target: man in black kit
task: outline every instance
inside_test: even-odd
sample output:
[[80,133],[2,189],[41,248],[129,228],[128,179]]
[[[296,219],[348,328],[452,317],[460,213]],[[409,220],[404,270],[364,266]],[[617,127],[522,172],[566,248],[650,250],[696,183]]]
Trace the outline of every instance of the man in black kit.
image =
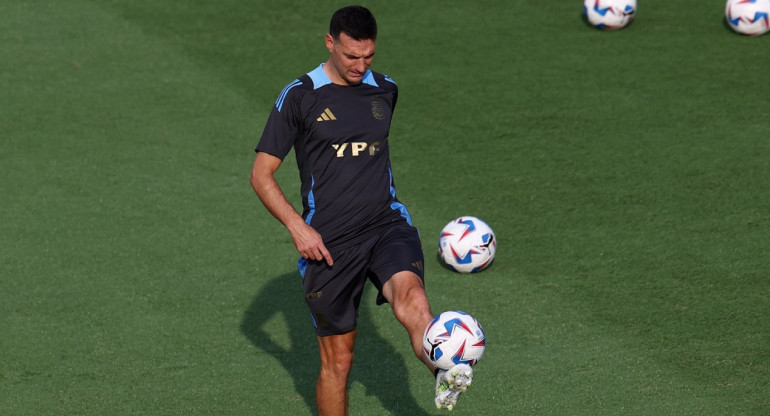
[[[374,16],[365,7],[349,6],[334,12],[325,42],[331,56],[326,62],[288,84],[281,92],[270,115],[259,143],[251,177],[251,184],[264,205],[288,230],[301,257],[297,264],[319,343],[321,370],[316,386],[316,401],[320,415],[348,415],[347,382],[353,359],[358,309],[366,280],[372,281],[378,291],[377,304],[389,302],[397,320],[406,328],[415,354],[436,376],[436,406],[451,409],[472,380],[471,366],[462,365],[446,371],[436,369],[422,352],[422,335],[433,316],[424,288],[424,261],[419,237],[406,208],[397,198],[389,158],[389,129],[398,94],[397,86],[388,76],[369,70],[375,54],[377,28]],[[301,181],[303,212],[301,217],[288,201],[274,178],[274,174],[292,147],[295,153]]]

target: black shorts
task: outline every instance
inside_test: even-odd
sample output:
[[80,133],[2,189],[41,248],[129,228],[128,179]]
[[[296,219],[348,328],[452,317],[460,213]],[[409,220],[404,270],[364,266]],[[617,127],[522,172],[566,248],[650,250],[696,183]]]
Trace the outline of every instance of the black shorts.
[[358,310],[366,281],[370,280],[378,290],[377,305],[387,302],[382,295],[382,288],[385,282],[395,274],[402,271],[412,271],[424,281],[424,260],[418,232],[414,227],[405,224],[387,230],[353,246],[331,253],[334,265],[330,268],[325,261],[310,261],[306,259],[300,259],[298,266],[303,279],[305,298],[311,312],[317,335],[323,336],[347,333],[355,329],[358,315]]

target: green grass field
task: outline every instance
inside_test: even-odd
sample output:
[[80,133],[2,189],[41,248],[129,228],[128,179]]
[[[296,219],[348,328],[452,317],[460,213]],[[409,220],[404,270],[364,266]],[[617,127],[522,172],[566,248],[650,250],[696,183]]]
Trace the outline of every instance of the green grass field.
[[[463,415],[770,415],[770,120],[770,36],[751,38],[735,35],[723,24],[724,1],[642,1],[634,24],[619,32],[596,31],[583,23],[581,2],[527,0],[424,3],[395,0],[367,2],[380,23],[377,57],[372,68],[396,79],[401,93],[390,136],[397,192],[420,229],[427,261],[427,285],[434,312],[456,308],[474,314],[486,328],[488,346],[472,387],[452,414]],[[328,58],[323,42],[331,13],[345,2],[116,0],[0,1],[0,392],[0,415],[313,415],[313,389],[318,366],[315,338],[300,292],[295,253],[287,232],[261,207],[248,182],[255,146],[273,102],[284,85]],[[433,380],[411,353],[404,333],[387,306],[374,307],[372,291],[366,293],[350,390],[351,415],[442,415],[433,408]],[[476,215],[491,224],[500,242],[494,266],[479,275],[458,275],[440,267],[435,254],[439,230],[459,215]],[[298,203],[298,176],[291,158],[278,176],[293,202]]]

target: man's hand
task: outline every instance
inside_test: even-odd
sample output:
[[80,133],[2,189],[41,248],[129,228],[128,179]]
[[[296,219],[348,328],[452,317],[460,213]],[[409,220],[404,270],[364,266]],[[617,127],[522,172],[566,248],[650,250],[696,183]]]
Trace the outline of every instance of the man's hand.
[[258,196],[269,212],[285,225],[291,234],[295,247],[303,258],[318,261],[326,261],[329,266],[333,265],[332,257],[324,245],[322,237],[315,229],[308,225],[287,200],[279,185],[275,180],[274,175],[282,162],[279,158],[262,152],[258,152],[252,169],[251,184]]
[[326,261],[329,266],[333,266],[333,260],[331,255],[324,244],[321,235],[315,229],[303,222],[293,225],[289,230],[292,236],[293,242],[298,252],[303,258],[316,261]]

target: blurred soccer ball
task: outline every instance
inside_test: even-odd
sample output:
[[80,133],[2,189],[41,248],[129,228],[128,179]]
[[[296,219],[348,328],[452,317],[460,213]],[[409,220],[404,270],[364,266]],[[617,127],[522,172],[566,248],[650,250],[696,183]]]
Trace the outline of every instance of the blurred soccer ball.
[[727,0],[725,13],[728,24],[735,32],[750,36],[762,35],[770,30],[770,0]]
[[496,252],[496,238],[491,228],[485,222],[475,217],[468,216],[455,219],[445,226],[441,232],[439,239],[439,254],[444,263],[453,270],[462,273],[474,273],[486,269],[492,262]]
[[589,23],[598,28],[605,30],[611,30],[620,29],[628,25],[633,19],[636,12],[637,4],[637,0],[584,0],[584,12]]
[[438,368],[448,370],[458,364],[475,365],[483,355],[485,347],[485,333],[477,320],[467,313],[459,311],[446,311],[435,317],[426,328],[423,339],[423,351],[426,357]]

